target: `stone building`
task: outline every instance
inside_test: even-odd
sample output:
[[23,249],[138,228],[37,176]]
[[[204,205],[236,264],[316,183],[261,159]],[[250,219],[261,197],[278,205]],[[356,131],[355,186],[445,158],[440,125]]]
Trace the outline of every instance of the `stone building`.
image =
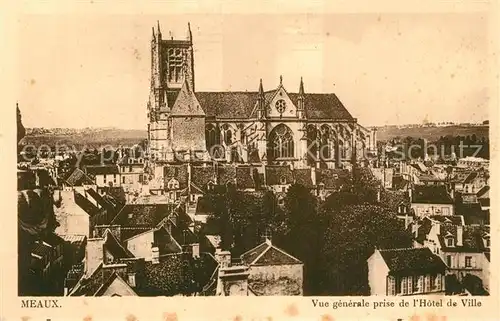
[[298,80],[298,92],[292,93],[283,86],[281,76],[278,85],[266,90],[261,80],[256,82],[257,91],[231,92],[204,92],[195,90],[195,75],[192,33],[188,24],[186,39],[163,39],[159,24],[153,31],[151,42],[151,84],[149,100],[147,105],[149,122],[148,127],[148,150],[150,158],[157,164],[191,161],[206,162],[216,160],[223,163],[267,164],[272,165],[290,165],[296,168],[339,168],[345,163],[350,163],[354,157],[361,157],[363,151],[376,149],[376,134],[358,124],[334,93],[307,93],[303,79]]

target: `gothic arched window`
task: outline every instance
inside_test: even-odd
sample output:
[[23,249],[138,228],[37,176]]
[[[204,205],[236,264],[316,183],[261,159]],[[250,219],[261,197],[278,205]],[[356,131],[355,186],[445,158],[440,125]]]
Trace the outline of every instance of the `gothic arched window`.
[[307,126],[307,155],[308,165],[311,166],[315,166],[316,158],[316,154],[318,149],[318,145],[317,138],[318,132],[315,126],[314,125],[311,125]]
[[224,137],[224,141],[227,146],[231,145],[232,141],[232,131],[229,125],[225,124],[223,125]]
[[331,159],[332,155],[331,141],[333,137],[331,128],[327,125],[323,125],[322,127],[321,125],[320,148],[320,157],[321,157],[323,161]]
[[281,124],[273,129],[270,134],[269,138],[270,146],[268,154],[272,159],[281,158],[290,158],[294,157],[294,148],[293,133],[288,126]]
[[206,125],[206,145],[208,152],[216,146],[220,144],[220,132],[218,127],[211,124]]

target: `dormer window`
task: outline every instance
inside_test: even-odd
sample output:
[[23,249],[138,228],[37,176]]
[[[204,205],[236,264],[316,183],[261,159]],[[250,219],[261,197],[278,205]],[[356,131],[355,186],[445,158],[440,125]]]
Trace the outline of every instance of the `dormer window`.
[[446,243],[447,247],[454,247],[455,245],[454,238],[452,237],[447,237],[446,239]]
[[287,181],[286,182],[286,177],[282,176],[280,179],[280,183],[281,185],[285,185]]
[[210,181],[207,185],[207,189],[211,191],[212,190],[214,189],[214,183]]

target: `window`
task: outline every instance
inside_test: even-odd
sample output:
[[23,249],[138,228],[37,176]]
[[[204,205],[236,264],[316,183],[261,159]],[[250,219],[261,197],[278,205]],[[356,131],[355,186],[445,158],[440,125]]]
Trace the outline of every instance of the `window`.
[[441,276],[439,273],[436,277],[435,282],[435,288],[437,291],[441,291],[442,287],[441,286]]
[[425,289],[424,287],[424,292],[430,292],[430,276],[428,275],[426,275],[424,279],[424,283]]
[[107,181],[107,176],[105,175],[103,175],[103,182],[106,183]]
[[116,174],[113,174],[113,182],[116,184],[117,181]]
[[470,256],[466,256],[465,259],[465,267],[469,268],[472,267],[472,257]]
[[451,255],[447,255],[446,258],[446,263],[449,268],[453,267],[452,266],[452,262],[453,263],[452,257]]
[[285,185],[286,183],[287,182],[285,177],[283,175],[280,179],[280,184]]
[[454,247],[454,239],[451,237],[450,237],[446,239],[446,243],[448,247]]
[[124,185],[125,181],[125,176],[122,176],[122,182]]
[[433,290],[435,287],[435,277],[431,275],[430,277],[429,275],[430,289],[431,290]]
[[490,239],[489,237],[484,239],[485,247],[488,248],[490,247]]
[[179,82],[182,78],[183,74],[183,70],[182,67],[184,64],[184,58],[183,51],[177,48],[178,49],[169,49],[168,54],[167,60],[169,68],[168,67],[169,76],[168,74],[168,79],[171,83],[173,81],[175,82]]
[[396,293],[395,278],[393,276],[389,276],[388,279],[388,295],[395,295]]
[[450,212],[448,207],[443,207],[442,210],[442,214],[445,215],[450,215]]
[[414,277],[411,276],[407,277],[408,289],[408,294],[412,294],[413,292],[413,278]]
[[408,294],[408,286],[407,279],[406,277],[402,277],[401,280],[401,293],[404,295]]
[[281,158],[290,158],[294,157],[294,147],[293,134],[289,127],[283,124],[280,124],[273,129],[270,134],[269,139],[270,144],[268,154],[272,159]]

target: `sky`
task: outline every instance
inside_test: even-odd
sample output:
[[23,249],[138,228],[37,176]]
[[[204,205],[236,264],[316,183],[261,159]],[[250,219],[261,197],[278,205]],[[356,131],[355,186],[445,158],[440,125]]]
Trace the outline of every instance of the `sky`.
[[260,77],[266,91],[278,87],[280,74],[287,92],[297,92],[302,76],[306,92],[323,93],[334,92],[360,124],[367,126],[394,124],[420,123],[426,118],[430,121],[479,122],[488,119],[488,107],[493,93],[490,85],[491,49],[488,15],[480,12],[467,13],[387,13],[293,14],[129,15],[25,14],[19,18],[18,57],[19,85],[18,101],[25,127],[112,127],[138,129],[146,129],[146,104],[149,94],[151,29],[159,20],[164,38],[172,31],[173,38],[185,39],[188,20],[193,34],[195,61],[196,91],[257,91]]

